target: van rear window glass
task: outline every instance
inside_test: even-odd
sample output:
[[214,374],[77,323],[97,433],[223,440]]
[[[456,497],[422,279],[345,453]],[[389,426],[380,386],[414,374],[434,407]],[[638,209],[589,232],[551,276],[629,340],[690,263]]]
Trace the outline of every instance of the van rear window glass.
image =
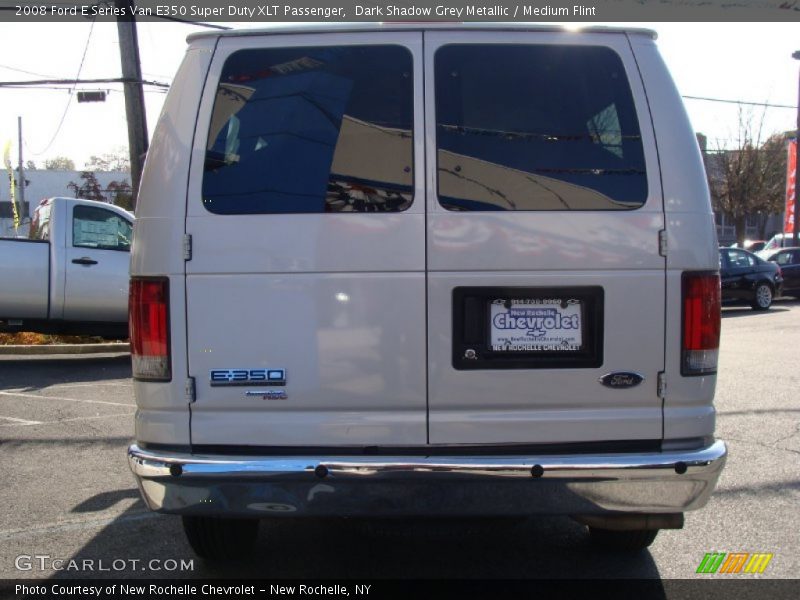
[[405,48],[391,45],[303,47],[243,50],[232,54],[225,62],[217,90],[207,144],[202,193],[204,206],[215,214],[358,212],[398,212],[411,206],[413,191],[413,85],[411,53]]
[[591,46],[537,45],[481,45],[449,45],[438,49],[435,59],[436,127],[439,201],[445,208],[458,211],[621,210],[638,208],[645,203],[648,192],[640,130],[628,81],[620,57],[609,48]]

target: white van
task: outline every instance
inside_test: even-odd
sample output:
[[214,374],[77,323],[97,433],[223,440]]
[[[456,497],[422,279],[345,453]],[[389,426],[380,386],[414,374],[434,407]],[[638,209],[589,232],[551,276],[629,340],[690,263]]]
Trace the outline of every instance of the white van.
[[217,559],[246,551],[255,539],[259,519],[314,516],[443,516],[569,514],[588,526],[592,539],[607,546],[636,550],[651,544],[659,528],[681,528],[684,512],[705,506],[726,460],[725,444],[714,439],[714,396],[720,328],[720,289],[715,228],[699,149],[678,94],[648,30],[590,28],[577,32],[546,26],[352,24],[194,34],[155,131],[141,183],[132,257],[131,322],[137,441],[128,457],[149,508],[182,516],[190,542],[199,555]]

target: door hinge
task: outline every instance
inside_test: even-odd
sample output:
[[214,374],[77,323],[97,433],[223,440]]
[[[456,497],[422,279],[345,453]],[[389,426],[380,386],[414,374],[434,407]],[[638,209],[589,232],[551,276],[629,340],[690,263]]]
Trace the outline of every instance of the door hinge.
[[659,239],[659,254],[662,256],[667,256],[668,245],[667,236],[667,231],[664,229],[659,231],[658,237]]
[[191,260],[192,256],[192,238],[191,234],[184,234],[183,239],[183,260],[187,261]]
[[186,382],[185,389],[185,394],[187,402],[191,403],[195,402],[196,398],[195,377],[189,377]]
[[665,372],[659,372],[657,378],[657,394],[659,398],[665,398],[666,394],[666,387],[667,385],[666,380],[666,376]]

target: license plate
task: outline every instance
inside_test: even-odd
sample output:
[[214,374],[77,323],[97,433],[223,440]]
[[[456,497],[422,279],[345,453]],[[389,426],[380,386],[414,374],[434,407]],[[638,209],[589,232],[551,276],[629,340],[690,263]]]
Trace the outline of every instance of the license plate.
[[492,351],[500,353],[533,352],[574,352],[582,350],[584,325],[581,299],[549,298],[496,298],[490,302],[489,324],[490,334],[489,344]]

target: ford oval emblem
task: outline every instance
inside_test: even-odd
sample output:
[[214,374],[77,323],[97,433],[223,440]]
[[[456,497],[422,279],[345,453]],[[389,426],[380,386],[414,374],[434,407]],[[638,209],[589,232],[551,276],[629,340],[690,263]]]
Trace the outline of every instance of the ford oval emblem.
[[615,389],[630,388],[639,385],[645,378],[640,374],[633,372],[613,372],[602,376],[599,380],[604,386]]

